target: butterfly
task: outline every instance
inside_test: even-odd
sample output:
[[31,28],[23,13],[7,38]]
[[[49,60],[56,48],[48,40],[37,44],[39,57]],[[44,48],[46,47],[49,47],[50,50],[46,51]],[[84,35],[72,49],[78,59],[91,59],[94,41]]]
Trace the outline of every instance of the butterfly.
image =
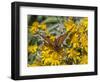
[[57,38],[56,37],[54,41],[51,41],[49,36],[44,35],[40,34],[40,35],[44,40],[45,42],[43,43],[47,46],[49,46],[56,51],[58,51],[62,49],[61,45],[64,41],[68,35],[68,33],[65,33],[61,35]]
[[[65,39],[70,38],[77,32],[72,33],[69,31],[65,33],[54,39],[56,40],[52,41],[50,40],[50,36],[42,35],[44,34],[38,34],[44,39],[44,43],[45,45],[50,47],[56,51],[58,51],[62,50],[61,44],[62,45]],[[74,28],[69,29],[72,30]]]

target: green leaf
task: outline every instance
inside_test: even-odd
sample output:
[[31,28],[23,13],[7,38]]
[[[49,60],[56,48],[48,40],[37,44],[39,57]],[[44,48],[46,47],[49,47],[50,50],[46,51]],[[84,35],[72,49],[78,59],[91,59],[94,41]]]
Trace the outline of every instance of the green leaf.
[[32,45],[37,44],[38,41],[38,37],[32,37],[29,43],[29,45]]
[[32,54],[29,54],[28,57],[28,64],[31,64],[29,65],[33,64],[36,57],[36,53]]
[[58,22],[57,18],[55,17],[48,17],[47,19],[42,22],[47,23],[54,23]]

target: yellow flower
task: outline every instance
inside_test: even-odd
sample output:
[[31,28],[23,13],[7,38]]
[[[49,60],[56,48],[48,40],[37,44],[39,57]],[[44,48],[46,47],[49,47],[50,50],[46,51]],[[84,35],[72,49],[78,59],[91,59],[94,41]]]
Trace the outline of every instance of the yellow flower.
[[72,43],[77,43],[78,41],[79,36],[78,35],[76,32],[72,37],[71,40]]
[[85,32],[86,27],[82,25],[77,26],[79,27],[79,33],[81,34]]
[[50,39],[51,41],[55,41],[55,39],[56,37],[52,35],[50,35]]
[[67,31],[71,31],[72,32],[76,30],[76,28],[75,30],[76,26],[73,20],[72,21],[72,17],[69,17],[68,21],[66,21],[65,20],[64,25]]
[[89,56],[86,55],[82,56],[82,58],[80,64],[87,64],[88,62],[88,57]]
[[84,32],[88,30],[88,17],[85,17],[81,19],[79,24],[80,30],[79,28],[80,32]]
[[34,21],[36,22],[33,22],[32,26],[38,27],[39,23],[40,22]]
[[85,50],[88,54],[88,47],[86,45]]
[[28,48],[28,52],[33,53],[35,53],[37,50],[38,46],[36,45],[29,45]]
[[86,47],[88,44],[87,35],[86,34],[82,34],[80,40],[82,47]]
[[75,61],[72,63],[76,63],[78,59],[79,62],[81,58],[78,56],[81,54],[72,48],[71,49],[67,49],[67,57],[73,59]]
[[77,43],[73,43],[73,48],[78,48],[80,46],[79,43],[80,42],[75,42]]
[[80,46],[79,41],[79,35],[80,34],[76,33],[72,36],[71,41],[72,45],[73,43],[73,48],[79,47]]
[[43,45],[41,55],[43,65],[60,65],[63,58],[61,54],[62,53],[59,53],[54,50],[48,46]]
[[55,60],[51,58],[47,58],[44,62],[44,65],[60,65],[60,64],[59,60]]
[[52,60],[51,66],[52,65],[60,65],[60,64],[59,60]]
[[31,34],[37,33],[35,32],[39,29],[38,28],[39,23],[37,22],[33,22],[33,23],[30,29],[29,28],[29,32],[33,33]]
[[70,58],[74,58],[79,55],[80,55],[80,53],[76,51],[72,48],[68,50],[67,51],[68,57]]
[[47,29],[45,28],[47,28],[45,23],[41,23],[39,26],[40,29],[45,30]]
[[88,27],[88,17],[84,17],[84,18],[80,20],[80,22],[83,26]]
[[29,32],[33,33],[32,34],[36,33],[36,32],[38,29],[39,28],[43,30],[46,30],[46,24],[44,23],[38,24],[40,23],[36,21],[34,22],[33,23],[30,29],[29,28]]

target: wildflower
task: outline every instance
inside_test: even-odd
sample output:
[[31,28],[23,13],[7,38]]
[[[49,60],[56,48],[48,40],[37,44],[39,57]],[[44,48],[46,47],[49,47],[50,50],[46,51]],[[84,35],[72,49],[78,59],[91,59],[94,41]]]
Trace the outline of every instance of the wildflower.
[[86,45],[85,50],[88,54],[88,47]]
[[78,34],[75,33],[72,37],[71,40],[72,43],[77,43],[78,42],[78,38],[79,38]]
[[80,64],[87,64],[88,62],[88,57],[89,56],[86,55],[82,56],[82,58]]
[[40,23],[36,21],[35,23],[34,21],[30,29],[29,28],[29,32],[33,33],[32,34],[36,33],[36,32],[39,28],[43,30],[46,30],[46,24],[44,23],[38,24]]
[[62,59],[61,55],[62,57],[61,53],[59,53],[54,50],[48,46],[43,46],[42,49],[41,56],[43,64],[44,65],[60,65],[61,63],[61,59],[62,61],[61,57]]
[[85,17],[81,19],[80,22],[83,26],[88,27],[88,17]]
[[88,43],[87,39],[87,35],[86,34],[82,34],[80,40],[82,47],[86,47]]
[[38,24],[38,22],[34,22],[29,30],[30,33],[34,34],[38,29],[39,22]]
[[[64,25],[66,29],[66,31],[72,31],[72,32],[76,30],[75,28],[76,26],[73,20],[71,20],[73,19],[69,17],[68,21],[66,21],[65,20]],[[70,29],[74,28],[73,29],[73,30]]]
[[55,41],[55,36],[51,35],[50,34],[50,39],[51,41]]
[[33,53],[35,53],[37,50],[38,46],[36,45],[29,45],[28,48],[28,52]]
[[46,30],[46,24],[45,23],[41,23],[39,26],[40,29],[45,30]]
[[67,57],[73,59],[75,61],[72,63],[77,63],[77,59],[78,60],[80,61],[80,57],[78,56],[81,54],[72,48],[71,49],[67,49]]
[[67,51],[68,57],[74,58],[75,57],[79,55],[80,55],[80,53],[76,51],[72,48]]
[[80,46],[79,42],[75,42],[77,43],[73,43],[73,48],[78,48]]

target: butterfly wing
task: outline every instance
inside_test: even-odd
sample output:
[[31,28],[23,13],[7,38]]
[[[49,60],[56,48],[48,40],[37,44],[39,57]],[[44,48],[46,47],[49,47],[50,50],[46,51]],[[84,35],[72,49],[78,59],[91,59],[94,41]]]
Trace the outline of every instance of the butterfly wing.
[[54,44],[49,38],[49,37],[44,35],[40,35],[44,40],[46,44],[50,45],[48,46],[53,46]]
[[59,46],[60,47],[63,42],[66,38],[67,36],[70,37],[71,33],[70,31],[74,28],[72,28],[66,33],[65,33],[57,38],[55,41],[56,46]]
[[63,42],[66,38],[67,37],[67,33],[64,34],[58,37],[55,41],[56,46],[60,47]]

